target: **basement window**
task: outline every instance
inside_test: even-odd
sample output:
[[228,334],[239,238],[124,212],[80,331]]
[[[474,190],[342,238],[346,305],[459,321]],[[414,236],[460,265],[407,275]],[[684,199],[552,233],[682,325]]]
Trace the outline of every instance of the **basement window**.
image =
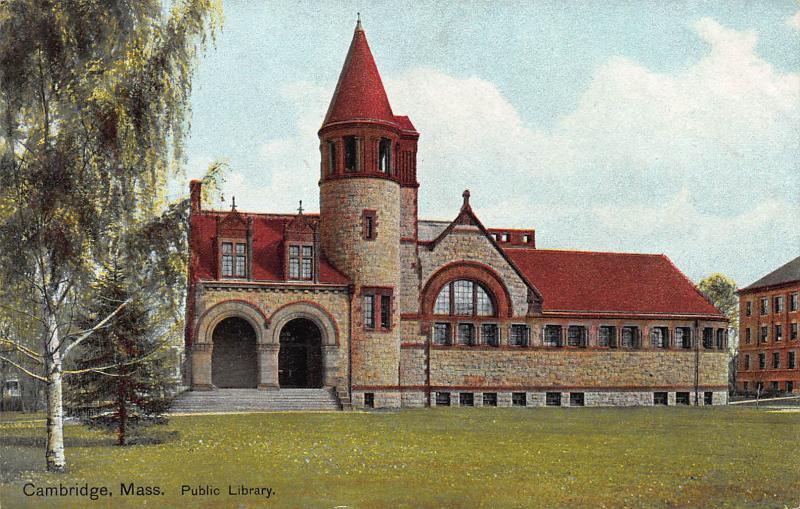
[[668,392],[653,392],[653,404],[657,405],[668,406]]
[[546,395],[546,401],[545,399],[546,406],[561,406],[561,392],[547,392]]
[[712,405],[713,403],[713,392],[708,391],[704,393],[704,405]]
[[459,393],[459,405],[463,407],[470,407],[474,406],[474,393]]
[[512,394],[512,406],[517,407],[525,407],[527,403],[526,392],[516,392]]
[[570,406],[584,406],[584,393],[582,392],[574,392],[570,393]]
[[690,403],[690,396],[689,392],[676,392],[676,404],[679,405],[689,405]]
[[436,400],[436,406],[450,406],[450,393],[446,392],[437,392],[435,402]]
[[483,393],[483,406],[492,406],[496,408],[498,399],[497,393],[493,392]]
[[374,393],[364,393],[364,406],[367,408],[374,408]]

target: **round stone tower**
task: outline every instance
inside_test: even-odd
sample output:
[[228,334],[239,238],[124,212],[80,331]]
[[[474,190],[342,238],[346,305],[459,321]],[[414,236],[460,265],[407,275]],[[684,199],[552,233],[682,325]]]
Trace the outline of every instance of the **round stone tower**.
[[[401,223],[410,223],[408,216],[413,213],[416,222],[416,171],[412,169],[418,135],[407,118],[394,116],[363,30],[359,21],[325,119],[319,132],[321,160],[320,197],[320,237],[323,252],[330,262],[353,280],[354,288],[351,322],[352,396],[354,405],[399,406],[400,311],[396,303],[400,291],[401,243]],[[404,199],[403,187],[413,189],[413,200]],[[400,204],[413,201],[413,211]]]

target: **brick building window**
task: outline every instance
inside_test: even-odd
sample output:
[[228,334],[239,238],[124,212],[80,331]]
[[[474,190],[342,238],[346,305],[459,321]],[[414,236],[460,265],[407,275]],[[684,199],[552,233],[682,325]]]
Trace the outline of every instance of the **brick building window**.
[[726,330],[722,328],[718,328],[716,332],[716,347],[719,351],[725,349],[726,337],[725,339],[726,334]]
[[567,341],[567,345],[571,347],[578,347],[585,348],[587,345],[587,329],[583,326],[569,326],[568,329]]
[[526,406],[527,402],[527,396],[525,392],[513,392],[512,395],[512,406],[518,407],[522,407]]
[[790,326],[790,340],[797,340],[798,338],[798,324],[794,321]]
[[780,352],[774,352],[773,354],[773,358],[772,363],[773,369],[779,369],[780,367]]
[[437,406],[450,406],[450,393],[446,392],[437,392],[435,400]]
[[616,328],[613,326],[600,326],[598,332],[598,346],[603,347],[616,348]]
[[570,406],[584,406],[584,393],[582,392],[572,392],[574,393],[570,393]]
[[457,343],[461,345],[471,346],[475,344],[475,328],[473,324],[469,323],[459,323],[457,326]]
[[364,406],[368,408],[374,408],[374,393],[364,393]]
[[545,402],[546,406],[561,406],[561,392],[547,392],[546,395]]
[[654,327],[650,329],[650,339],[652,348],[663,349],[668,348],[668,328],[664,327]]
[[497,405],[497,393],[493,392],[489,392],[487,393],[483,393],[483,406],[492,406],[496,407]]
[[796,369],[797,366],[796,361],[796,353],[792,351],[791,351],[787,353],[787,368],[790,369]]
[[750,344],[752,340],[752,331],[749,327],[745,329],[745,342],[746,344]]
[[760,327],[760,342],[767,342],[768,338],[768,334],[769,330],[768,326],[765,326],[765,325]]
[[661,405],[665,406],[668,405],[668,396],[667,392],[654,392],[653,395],[653,404],[656,405]]
[[288,275],[289,279],[298,280],[311,280],[313,277],[313,262],[314,250],[312,245],[290,245],[288,248],[288,256],[289,270]]
[[675,344],[676,348],[689,349],[691,348],[691,343],[692,339],[691,328],[687,327],[677,327],[675,330]]
[[562,327],[559,325],[545,325],[543,333],[543,346],[558,347],[562,346]]
[[500,342],[499,339],[499,327],[495,324],[481,324],[481,339],[482,343],[494,347],[498,347]]
[[762,370],[766,369],[766,356],[764,352],[758,354],[758,369]]
[[752,314],[752,301],[747,301],[745,305],[745,315],[747,316],[751,316]]
[[744,370],[749,370],[750,368],[750,355],[748,354],[747,353],[744,357]]
[[703,339],[702,343],[704,348],[709,349],[713,348],[713,328],[709,327],[703,328]]
[[361,141],[360,138],[353,136],[346,136],[344,140],[345,172],[361,172],[361,158],[359,157]]
[[778,324],[777,323],[774,327],[774,335],[775,333],[774,339],[776,342],[782,340],[782,325]]
[[797,311],[800,307],[800,294],[796,293],[794,293],[790,295],[790,311],[793,312]]
[[784,297],[782,296],[778,296],[774,297],[774,313],[779,313],[783,312],[784,302]]
[[765,315],[769,313],[769,299],[765,297],[760,299],[760,313],[761,315]]
[[676,404],[679,405],[689,405],[690,403],[690,396],[689,392],[676,392]]
[[459,406],[470,407],[474,406],[474,393],[459,393]]
[[512,324],[510,328],[508,342],[510,346],[527,346],[529,343],[529,329],[527,325],[521,324]]
[[439,345],[444,345],[449,344],[451,335],[451,327],[450,323],[435,323],[433,327],[433,343]]
[[366,209],[362,211],[362,237],[366,240],[373,240],[377,238],[377,211]]
[[479,284],[470,280],[455,280],[444,286],[437,296],[434,307],[434,314],[445,314],[461,316],[493,316],[495,311],[493,302],[488,292]]
[[638,326],[626,326],[622,327],[621,336],[621,348],[638,348],[640,344],[640,332]]
[[379,329],[384,331],[392,329],[391,313],[392,309],[392,290],[387,288],[362,288],[363,304],[364,328],[372,330]]
[[378,168],[380,172],[390,175],[392,170],[391,168],[392,154],[392,145],[391,140],[382,137],[379,142],[378,159]]
[[713,403],[713,392],[708,391],[704,393],[704,405],[712,405]]
[[222,242],[221,247],[221,272],[223,277],[238,278],[245,278],[247,275],[247,251],[245,243],[235,242]]

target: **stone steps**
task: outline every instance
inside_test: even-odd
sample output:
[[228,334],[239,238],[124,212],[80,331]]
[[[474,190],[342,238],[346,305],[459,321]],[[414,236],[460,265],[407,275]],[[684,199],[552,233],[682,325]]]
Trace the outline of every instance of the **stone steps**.
[[173,403],[170,413],[193,413],[212,412],[216,413],[254,411],[329,411],[342,409],[338,396],[333,389],[319,388],[321,389],[291,389],[269,390],[247,389],[217,389],[210,391],[186,391],[179,395]]

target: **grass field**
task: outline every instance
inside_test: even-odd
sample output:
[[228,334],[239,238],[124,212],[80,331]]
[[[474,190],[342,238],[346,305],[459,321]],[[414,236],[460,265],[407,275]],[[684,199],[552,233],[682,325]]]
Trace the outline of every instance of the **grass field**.
[[[151,433],[151,444],[115,447],[112,438],[75,425],[66,427],[69,474],[58,475],[43,473],[43,422],[30,422],[30,418],[0,419],[1,507],[234,507],[361,508],[644,507],[757,507],[794,508],[800,506],[800,414],[730,407],[670,408],[429,409],[367,413],[283,413],[172,417],[169,425]],[[39,486],[77,485],[107,486],[114,495],[93,502],[83,497],[25,497],[22,488],[27,481]],[[120,496],[120,483],[160,487],[164,494],[155,496]],[[229,496],[228,484],[272,487],[273,495]],[[212,485],[220,489],[220,496],[180,496],[181,485]]]

